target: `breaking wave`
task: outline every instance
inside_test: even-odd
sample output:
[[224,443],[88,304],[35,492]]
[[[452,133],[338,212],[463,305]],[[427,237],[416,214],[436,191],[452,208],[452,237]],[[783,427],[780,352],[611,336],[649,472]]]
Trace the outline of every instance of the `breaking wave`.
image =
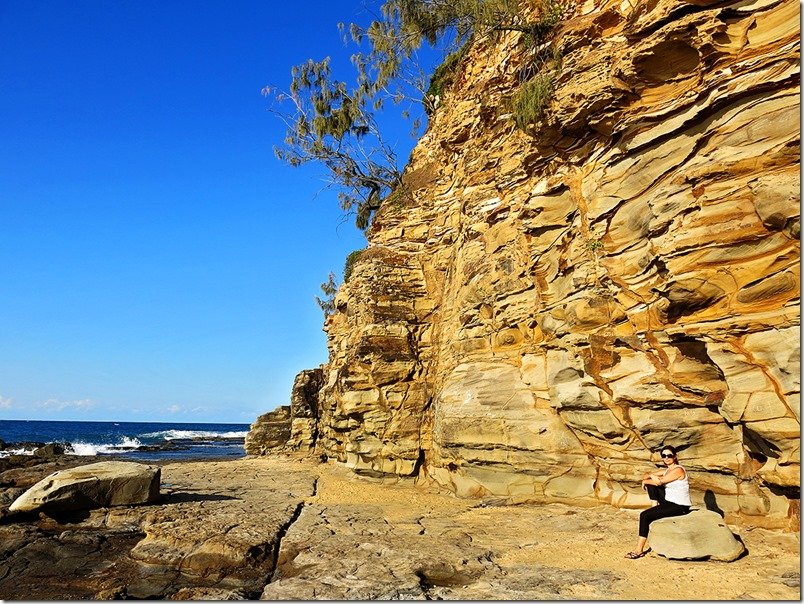
[[33,449],[11,449],[5,450],[0,451],[0,458],[8,457],[14,455],[33,455]]
[[210,438],[231,439],[241,439],[246,437],[247,431],[240,431],[220,432],[196,430],[178,430],[172,429],[162,431],[140,434],[141,438],[153,439],[176,440],[184,440]]
[[226,458],[244,455],[244,441],[248,433],[249,424],[219,423],[108,422],[76,422],[21,420],[0,420],[0,459],[16,455],[33,455],[37,449],[48,444],[56,444],[59,448],[44,450],[41,455],[48,457],[59,452],[62,446],[65,454],[98,459],[103,456],[118,456],[138,460],[172,460]]
[[73,454],[83,456],[94,456],[100,454],[110,454],[136,450],[143,445],[137,438],[122,437],[121,442],[116,444],[96,444],[80,442],[71,443],[70,447]]

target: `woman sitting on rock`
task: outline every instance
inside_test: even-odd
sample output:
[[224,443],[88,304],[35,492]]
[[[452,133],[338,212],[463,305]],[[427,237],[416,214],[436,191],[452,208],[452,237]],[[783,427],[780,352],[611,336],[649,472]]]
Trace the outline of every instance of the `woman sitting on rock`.
[[641,512],[639,524],[639,536],[636,549],[626,554],[626,558],[633,559],[641,558],[649,552],[651,548],[645,549],[650,523],[660,518],[684,515],[689,513],[691,504],[689,493],[689,483],[686,470],[677,463],[677,453],[675,448],[671,446],[664,446],[661,450],[661,458],[665,465],[664,471],[643,474],[642,484],[651,499],[657,501],[657,505]]

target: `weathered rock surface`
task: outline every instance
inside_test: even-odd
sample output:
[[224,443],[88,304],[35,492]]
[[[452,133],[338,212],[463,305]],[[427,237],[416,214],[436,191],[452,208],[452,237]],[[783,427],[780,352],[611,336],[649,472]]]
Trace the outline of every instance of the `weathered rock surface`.
[[[372,483],[348,475],[343,468],[322,467],[315,496],[306,500],[303,509],[284,535],[273,575],[263,591],[261,599],[445,599],[476,600],[644,599],[645,585],[657,584],[652,597],[660,599],[720,599],[730,593],[750,597],[765,592],[769,584],[779,597],[795,597],[796,535],[756,530],[745,537],[755,555],[745,557],[727,566],[714,562],[699,562],[672,569],[681,580],[667,586],[668,561],[655,555],[635,563],[624,561],[623,556],[636,540],[637,512],[601,507],[585,510],[558,504],[499,506],[481,504],[474,500],[450,498],[429,488],[414,488],[408,484]],[[748,565],[768,564],[770,575],[753,584],[762,572],[748,578]],[[780,557],[775,562],[766,555],[777,546]],[[761,533],[780,540],[769,543],[759,541]]]
[[263,455],[272,450],[286,445],[291,433],[291,411],[289,406],[280,406],[275,410],[261,415],[250,427],[245,440],[244,447],[247,454],[252,455]]
[[719,514],[708,510],[694,510],[685,516],[661,519],[651,523],[649,538],[651,548],[658,554],[671,559],[688,560],[696,560],[705,559],[728,562],[734,561],[745,552],[745,547],[734,536]]
[[304,451],[311,451],[314,447],[318,435],[319,393],[323,384],[323,369],[319,367],[312,370],[304,370],[296,376],[291,394],[291,433],[286,446],[291,450]]
[[280,450],[309,452],[313,449],[318,435],[319,392],[322,386],[323,372],[321,368],[301,371],[295,379],[291,394],[291,406],[284,406],[260,416],[250,428],[245,441],[245,452],[250,455],[264,455],[270,452]]
[[277,550],[286,526],[291,523],[303,499],[313,494],[317,477],[309,464],[241,460],[237,462],[204,462],[169,465],[164,468],[164,498],[156,505],[103,508],[30,520],[31,516],[11,516],[0,528],[0,599],[153,599],[254,599],[259,595],[274,567]]
[[637,511],[600,506],[583,511],[560,503],[498,507],[491,500],[458,499],[431,485],[385,484],[356,478],[348,469],[334,464],[316,464],[284,455],[227,461],[168,464],[162,467],[164,499],[155,505],[105,508],[55,517],[19,515],[0,521],[0,598],[8,600],[122,599],[227,600],[265,598],[302,599],[392,597],[475,600],[490,599],[641,599],[649,583],[655,599],[799,599],[799,535],[761,529],[742,529],[749,554],[728,565],[717,562],[676,563],[672,571],[679,581],[667,585],[668,560],[653,554],[634,564],[622,558],[636,539]]
[[319,399],[317,450],[366,476],[427,476],[462,496],[635,507],[646,504],[639,479],[661,445],[675,444],[689,472],[695,504],[711,498],[732,523],[797,528],[799,515],[800,428],[799,5],[792,0],[704,2],[601,2],[576,3],[551,42],[563,52],[562,69],[544,119],[524,133],[504,113],[521,75],[532,68],[533,56],[516,33],[476,43],[469,51],[405,169],[406,201],[381,207],[368,234],[369,244],[335,299],[336,311],[327,321],[329,355]]
[[133,462],[106,461],[58,471],[41,480],[26,491],[9,506],[9,512],[31,512],[42,511],[50,513],[73,511],[120,505],[134,505],[154,502],[159,499],[161,470],[157,467]]
[[157,569],[162,576],[172,580],[155,592],[147,575],[134,585],[126,584],[127,594],[139,597],[150,597],[155,593],[168,594],[177,586],[234,591],[240,590],[253,597],[265,583],[273,568],[282,535],[299,510],[304,499],[314,493],[316,476],[306,468],[293,463],[270,465],[244,461],[236,475],[227,476],[227,463],[209,464],[205,477],[199,482],[195,464],[183,464],[172,469],[169,478],[177,491],[167,497],[170,505],[154,507],[138,520],[145,537],[130,551],[130,557],[146,569]]
[[53,472],[86,464],[86,457],[67,455],[44,458],[31,455],[12,455],[7,457],[0,458],[0,520],[8,515],[8,507],[29,488]]

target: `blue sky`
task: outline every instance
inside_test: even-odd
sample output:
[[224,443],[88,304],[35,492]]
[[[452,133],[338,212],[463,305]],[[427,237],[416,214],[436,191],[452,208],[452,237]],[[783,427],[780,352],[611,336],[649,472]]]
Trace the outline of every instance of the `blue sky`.
[[[321,311],[313,300],[330,270],[340,274],[346,254],[365,245],[364,236],[341,214],[334,191],[323,191],[318,169],[291,169],[274,158],[273,145],[282,140],[285,127],[267,111],[269,103],[259,92],[266,85],[288,86],[292,65],[328,55],[349,62],[336,23],[367,19],[360,1],[255,2],[171,1],[6,0],[0,4],[0,279],[0,419],[252,422],[258,415],[287,402],[295,373],[327,361]],[[404,159],[413,143],[404,127],[399,130],[400,154]]]

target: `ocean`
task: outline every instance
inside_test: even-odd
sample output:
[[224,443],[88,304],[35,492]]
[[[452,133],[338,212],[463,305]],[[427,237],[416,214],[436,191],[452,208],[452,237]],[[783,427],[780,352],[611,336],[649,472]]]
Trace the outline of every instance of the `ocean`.
[[32,454],[38,444],[60,443],[65,446],[65,453],[96,458],[113,455],[139,461],[180,460],[207,458],[233,458],[245,456],[244,440],[250,424],[119,422],[0,420],[0,439],[6,444],[0,443],[0,457],[18,454]]

